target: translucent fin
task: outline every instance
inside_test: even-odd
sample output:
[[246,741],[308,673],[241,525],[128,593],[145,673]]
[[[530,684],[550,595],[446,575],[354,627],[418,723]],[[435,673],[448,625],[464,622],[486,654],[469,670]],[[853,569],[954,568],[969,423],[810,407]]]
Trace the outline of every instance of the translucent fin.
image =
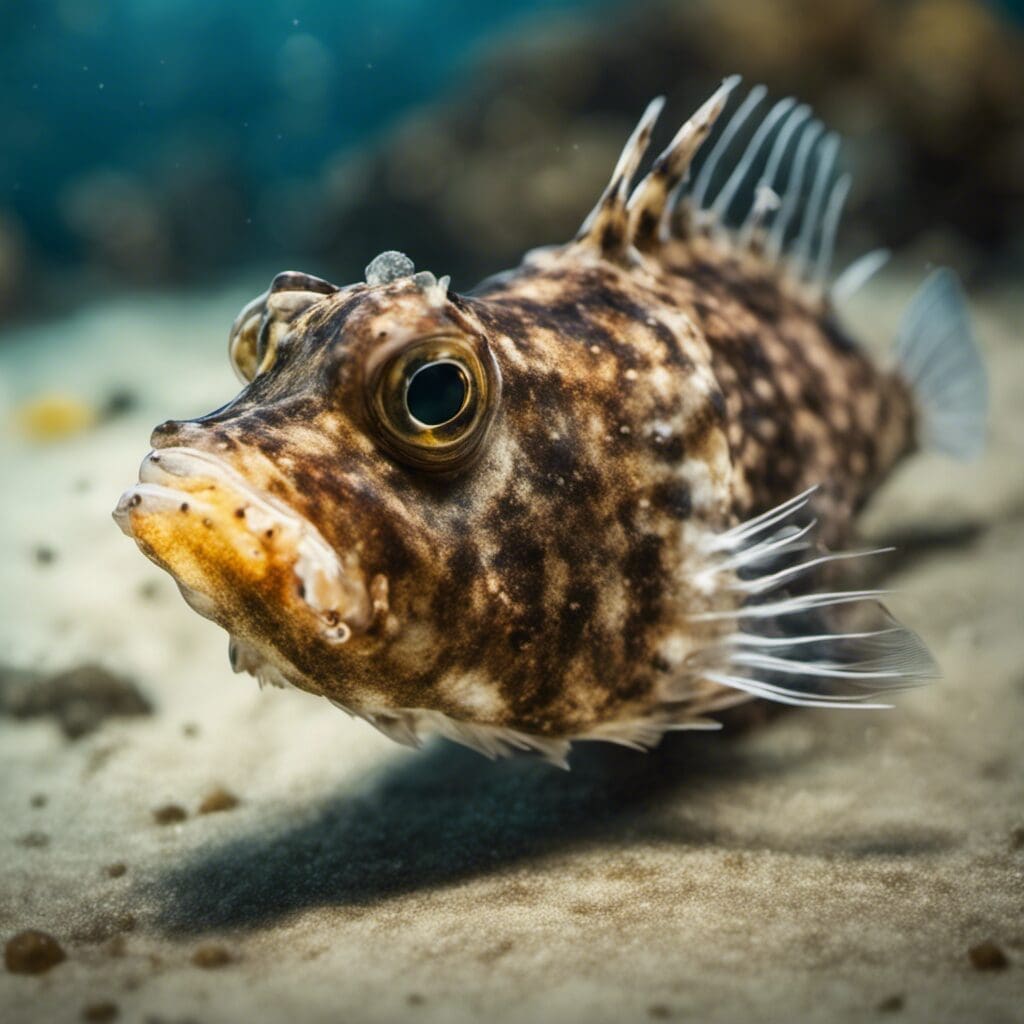
[[535,753],[556,767],[568,769],[567,759],[571,743],[569,738],[539,736],[521,732],[511,728],[460,721],[435,710],[419,708],[401,708],[379,713],[359,711],[355,712],[392,740],[406,746],[419,747],[424,736],[431,734],[439,735],[493,759],[525,752]]
[[702,165],[697,175],[692,192],[692,200],[699,209],[705,206],[705,200],[719,162],[728,150],[737,134],[753,112],[767,94],[767,88],[761,84],[754,86],[726,124],[721,134]]
[[922,445],[962,459],[974,458],[984,449],[988,403],[988,386],[983,360],[973,337],[964,293],[956,277],[950,270],[943,268],[932,273],[922,285],[904,316],[895,345],[895,353],[901,375],[911,388],[917,400],[920,418],[919,439]]
[[721,723],[699,716],[690,716],[677,719],[656,717],[622,721],[612,721],[603,723],[572,737],[573,741],[603,741],[640,751],[650,750],[657,746],[667,731],[716,731],[722,728]]
[[783,250],[788,229],[798,210],[803,192],[803,184],[813,149],[825,127],[818,121],[814,120],[806,123],[800,134],[794,159],[782,197],[781,207],[769,231],[765,247],[765,253],[770,260],[778,260]]
[[937,675],[937,669],[921,638],[895,621],[878,600],[885,591],[820,589],[823,570],[837,562],[875,555],[880,551],[830,553],[814,541],[818,522],[809,515],[815,492],[813,488],[707,541],[708,565],[695,581],[707,593],[730,592],[743,595],[738,606],[693,615],[693,621],[733,623],[734,629],[694,658],[706,679],[753,696],[793,705],[820,707],[888,707],[873,700],[887,693],[912,686]]
[[829,133],[825,138],[818,152],[818,157],[810,196],[804,208],[800,231],[793,248],[793,269],[798,277],[803,277],[811,261],[812,248],[826,200],[828,188],[834,169],[839,147],[839,137],[833,133]]
[[891,257],[891,251],[885,247],[870,251],[855,260],[840,273],[831,286],[830,293],[833,302],[844,302],[850,298],[884,267]]
[[823,218],[820,238],[814,265],[812,280],[819,288],[825,288],[830,276],[837,232],[842,213],[852,182],[852,175],[844,174],[834,183],[827,202]]
[[[787,117],[776,137],[747,216],[740,229],[738,240],[741,247],[748,247],[753,239],[756,231],[762,227],[768,213],[778,209],[782,205],[777,190],[777,181],[783,162],[791,143],[810,116],[810,106],[802,105],[793,109]],[[770,204],[766,204],[763,198],[769,192],[773,198]]]
[[[790,243],[794,249],[788,270],[798,278],[808,277],[815,284],[828,273],[843,202],[849,181],[832,182],[839,140],[832,132],[824,136],[824,125],[811,118],[811,109],[790,96],[777,102],[763,115],[753,117],[768,93],[763,85],[754,86],[727,120],[700,167],[686,202],[699,213],[694,223],[711,231],[716,238],[737,248],[750,248],[756,243],[769,261],[780,261]],[[718,182],[720,166],[727,160],[733,165],[722,181]],[[737,205],[742,207],[737,220],[733,217]]]
[[710,208],[711,212],[718,218],[724,221],[737,192],[745,182],[751,170],[767,143],[777,124],[786,117],[796,104],[795,98],[788,97],[776,103],[758,126],[744,152],[729,177],[716,196]]

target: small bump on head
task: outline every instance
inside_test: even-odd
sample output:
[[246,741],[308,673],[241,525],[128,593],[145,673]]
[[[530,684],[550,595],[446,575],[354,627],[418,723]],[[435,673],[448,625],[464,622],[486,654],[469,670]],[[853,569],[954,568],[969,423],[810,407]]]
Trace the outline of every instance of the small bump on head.
[[365,280],[369,286],[383,285],[404,277],[412,276],[415,272],[415,265],[409,257],[398,251],[390,250],[381,253],[372,260],[365,269]]

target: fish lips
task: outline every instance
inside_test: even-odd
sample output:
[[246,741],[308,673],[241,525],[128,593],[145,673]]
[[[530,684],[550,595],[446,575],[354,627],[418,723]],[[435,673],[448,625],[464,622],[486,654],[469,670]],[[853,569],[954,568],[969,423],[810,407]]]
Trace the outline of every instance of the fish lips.
[[[264,609],[277,616],[286,613],[310,617],[323,640],[343,644],[355,633],[369,629],[374,611],[357,554],[338,555],[310,521],[281,500],[252,486],[241,473],[215,455],[189,447],[167,447],[150,452],[140,466],[139,483],[123,493],[112,515],[124,533],[134,539],[144,554],[175,578],[184,596],[196,611],[235,631],[255,593]],[[241,595],[249,595],[249,604],[243,608]]]

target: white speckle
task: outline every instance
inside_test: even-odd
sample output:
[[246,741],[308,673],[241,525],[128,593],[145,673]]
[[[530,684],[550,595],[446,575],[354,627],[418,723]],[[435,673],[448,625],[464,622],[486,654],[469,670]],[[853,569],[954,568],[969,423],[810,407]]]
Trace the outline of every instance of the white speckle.
[[638,378],[637,370],[630,368],[625,371],[624,374],[625,379],[630,381],[634,381]]
[[327,628],[321,634],[329,643],[341,645],[345,643],[350,639],[352,632],[350,627],[346,623],[342,622]]
[[627,424],[622,424],[619,428],[619,433],[623,435],[627,435],[631,434],[631,429]]
[[590,350],[594,355],[600,354],[601,350],[600,346],[595,344],[590,346]]

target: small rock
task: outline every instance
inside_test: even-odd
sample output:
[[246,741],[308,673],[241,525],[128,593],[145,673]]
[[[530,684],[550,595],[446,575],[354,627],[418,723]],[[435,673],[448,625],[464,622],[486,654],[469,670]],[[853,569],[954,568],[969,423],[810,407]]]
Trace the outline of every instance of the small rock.
[[10,973],[25,974],[38,974],[46,972],[66,959],[66,954],[57,939],[47,933],[32,928],[16,933],[5,945],[5,965]]
[[222,945],[210,943],[200,946],[195,951],[191,959],[195,966],[206,969],[213,969],[225,966],[233,962],[233,957],[228,949]]
[[93,731],[108,717],[152,714],[152,706],[130,679],[116,675],[96,664],[86,664],[50,675],[0,666],[0,713],[21,719],[49,716],[55,719],[69,739],[76,739]]
[[108,1000],[88,1004],[82,1009],[81,1019],[92,1024],[103,1024],[116,1019],[119,1015],[119,1008],[117,1004]]
[[43,544],[39,544],[33,550],[33,557],[36,563],[41,566],[51,565],[57,560],[57,552],[53,547]]
[[672,1015],[671,1008],[665,1004],[653,1004],[648,1007],[648,1016],[654,1019],[669,1019]]
[[38,794],[34,794],[30,799],[30,806],[33,808],[38,809],[46,806],[48,799],[46,795],[40,793]]
[[104,870],[107,877],[112,879],[119,878],[125,875],[127,871],[127,866],[122,862],[116,862],[106,866]]
[[898,993],[889,996],[881,1001],[877,1007],[878,1011],[884,1013],[894,1013],[902,1011],[905,1006],[905,998],[903,994]]
[[135,410],[138,405],[138,397],[134,392],[126,388],[120,388],[111,392],[104,401],[99,411],[100,419],[104,421],[117,418]]
[[233,793],[222,787],[217,787],[209,792],[202,801],[198,810],[200,814],[207,814],[221,812],[233,809],[239,805],[239,799]]
[[993,940],[986,940],[969,948],[968,957],[974,969],[987,971],[1004,969],[1009,966],[1009,961],[1002,949]]
[[167,804],[153,810],[153,815],[155,822],[160,825],[167,825],[183,822],[187,817],[187,813],[185,809],[179,805],[175,804]]
[[1016,850],[1020,850],[1024,849],[1024,826],[1018,826],[1011,831],[1010,840],[1011,849]]

